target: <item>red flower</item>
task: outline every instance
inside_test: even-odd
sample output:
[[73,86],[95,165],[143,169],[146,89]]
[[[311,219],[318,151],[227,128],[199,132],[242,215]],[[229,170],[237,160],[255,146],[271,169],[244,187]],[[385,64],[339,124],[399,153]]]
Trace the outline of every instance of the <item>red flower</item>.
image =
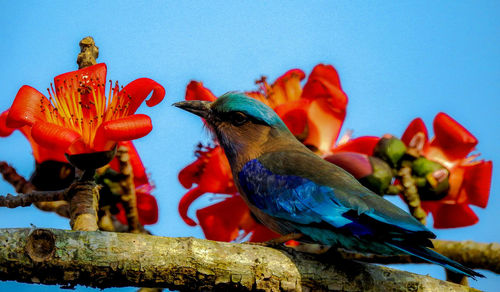
[[475,161],[478,155],[469,156],[470,152],[474,149],[478,142],[476,138],[460,124],[444,113],[438,113],[433,122],[435,137],[429,141],[426,127],[420,118],[413,120],[402,136],[402,141],[407,145],[421,150],[421,154],[430,160],[436,161],[446,167],[450,171],[449,181],[450,187],[448,193],[443,199],[436,201],[422,201],[422,207],[428,212],[432,213],[434,220],[434,228],[447,228],[469,226],[478,222],[478,218],[468,204],[472,204],[483,208],[487,206],[491,181],[492,167],[492,162],[483,160]]
[[289,71],[275,81],[272,85],[268,84],[265,78],[260,80],[261,88],[259,92],[248,92],[247,94],[266,103],[273,108],[295,136],[305,144],[322,154],[329,153],[338,137],[346,112],[346,108],[348,100],[346,95],[342,90],[338,74],[334,67],[330,65],[320,64],[314,67],[304,87],[300,88],[300,81],[306,77],[302,70],[294,69]]
[[[179,212],[184,221],[191,226],[196,226],[196,222],[187,216],[187,211],[191,203],[203,194],[208,193],[233,194],[237,193],[233,180],[228,161],[221,147],[211,147],[201,148],[196,151],[197,160],[180,171],[179,176],[179,181],[185,188],[190,189],[183,197],[179,204]],[[190,188],[195,184],[197,185],[193,188]]]
[[211,240],[224,241],[230,242],[231,241],[242,239],[251,234],[248,241],[253,242],[261,242],[270,240],[279,237],[279,234],[275,233],[264,226],[255,221],[250,212],[246,204],[239,195],[232,195],[222,201],[207,207],[197,210],[196,214],[206,238]]
[[[29,126],[24,126],[17,129],[24,135],[29,142],[32,148],[34,158],[37,163],[41,163],[45,161],[51,160],[63,162],[67,162],[66,158],[63,151],[59,151],[56,149],[51,149],[43,147],[38,144],[33,140]],[[8,110],[0,114],[0,137],[6,137],[12,134],[12,133],[16,128],[11,128],[7,126],[7,116],[9,112]]]
[[350,139],[344,143],[338,145],[334,148],[332,150],[333,153],[350,152],[358,153],[368,155],[372,155],[376,145],[380,139],[379,137],[371,136],[363,136],[358,138]]
[[[156,200],[151,194],[151,193],[154,188],[152,184],[150,183],[143,164],[136,149],[131,141],[125,141],[123,142],[118,142],[119,146],[125,146],[128,148],[128,152],[133,171],[137,205],[139,220],[142,225],[146,225],[155,224],[158,220],[158,208]],[[122,205],[118,204],[119,213],[116,216],[119,221],[123,224],[127,224],[126,214]],[[119,173],[119,163],[116,157],[110,163],[110,167]]]
[[120,90],[118,84],[110,88],[107,99],[105,93],[106,65],[102,63],[82,69],[57,76],[54,80],[54,84],[49,91],[49,100],[33,87],[25,85],[18,92],[6,119],[7,127],[18,128],[26,127],[31,128],[31,136],[36,143],[44,147],[71,154],[86,153],[111,149],[116,142],[136,139],[144,136],[152,130],[151,120],[148,116],[134,113],[147,96],[153,91],[152,97],[145,102],[149,106],[154,106],[162,100],[165,94],[164,88],[153,80],[145,78],[137,79]]
[[[328,153],[337,138],[344,119],[347,102],[347,97],[341,89],[339,79],[336,71],[332,66],[320,64],[315,66],[303,90],[300,83],[305,77],[304,71],[297,69],[290,70],[280,77],[270,86],[264,77],[257,82],[260,86],[260,90],[246,93],[248,95],[265,103],[274,109],[295,136],[308,146],[322,153]],[[232,241],[244,238],[251,233],[249,240],[255,242],[268,240],[280,236],[254,220],[243,200],[237,195],[228,161],[220,147],[215,147],[200,149],[196,152],[199,158],[179,173],[179,179],[182,185],[190,190],[184,195],[179,204],[179,212],[186,223],[194,227],[197,223],[187,216],[187,209],[194,200],[205,193],[215,193],[232,195],[222,201],[207,207],[197,210],[196,215],[207,239],[223,241]],[[203,100],[212,101],[216,99],[215,95],[200,82],[193,81],[187,86],[186,95],[186,100]],[[191,189],[193,184],[198,185]]]

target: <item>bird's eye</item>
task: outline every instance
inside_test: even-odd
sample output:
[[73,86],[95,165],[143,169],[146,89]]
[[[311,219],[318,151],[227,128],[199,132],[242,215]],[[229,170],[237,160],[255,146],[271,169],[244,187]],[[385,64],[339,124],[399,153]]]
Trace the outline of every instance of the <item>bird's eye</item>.
[[248,121],[248,117],[243,113],[241,112],[232,112],[230,116],[230,120],[233,125],[240,126],[244,124]]

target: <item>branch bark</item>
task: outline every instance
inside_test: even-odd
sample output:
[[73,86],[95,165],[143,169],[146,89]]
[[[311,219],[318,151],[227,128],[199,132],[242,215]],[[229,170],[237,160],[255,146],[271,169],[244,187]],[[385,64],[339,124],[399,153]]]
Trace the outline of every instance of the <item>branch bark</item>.
[[339,259],[332,260],[292,251],[286,251],[253,245],[226,243],[190,238],[169,238],[138,234],[98,232],[69,231],[53,229],[0,229],[0,280],[12,280],[30,283],[55,284],[70,286],[83,285],[102,288],[127,286],[146,287],[161,287],[184,290],[222,290],[231,288],[241,291],[445,291],[476,291],[475,289],[435,279],[429,277],[369,264]]

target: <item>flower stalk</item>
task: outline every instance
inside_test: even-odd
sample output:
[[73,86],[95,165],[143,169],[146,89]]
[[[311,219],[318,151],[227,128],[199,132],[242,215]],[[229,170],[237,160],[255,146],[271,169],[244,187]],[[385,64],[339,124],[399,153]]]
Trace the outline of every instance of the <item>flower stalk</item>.
[[[80,180],[68,187],[71,191],[71,195],[69,199],[70,217],[70,225],[72,230],[87,231],[94,231],[99,230],[98,223],[97,225],[98,219],[97,211],[99,207],[99,187],[95,183],[93,177],[95,173],[95,170],[84,170]],[[79,44],[81,51],[78,55],[77,62],[79,69],[81,69],[97,64],[96,60],[99,52],[94,40],[92,37],[89,36],[82,39]]]
[[424,225],[426,225],[426,213],[421,206],[420,198],[415,182],[414,178],[412,177],[412,173],[411,166],[404,162],[403,161],[403,165],[397,174],[401,177],[403,187],[403,191],[402,193],[405,201],[409,208],[410,213],[418,220]]
[[69,191],[70,217],[70,225],[72,230],[87,231],[97,231],[99,228],[97,222],[98,218],[97,214],[99,198],[99,191],[100,187],[92,180],[85,180],[76,182],[70,186]]

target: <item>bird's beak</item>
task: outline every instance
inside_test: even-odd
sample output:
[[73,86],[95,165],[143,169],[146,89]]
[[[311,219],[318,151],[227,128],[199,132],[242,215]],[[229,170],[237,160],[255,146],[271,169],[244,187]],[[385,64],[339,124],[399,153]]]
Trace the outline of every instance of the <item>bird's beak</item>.
[[211,102],[207,101],[193,100],[189,100],[191,101],[183,101],[175,103],[172,105],[192,113],[206,119],[209,118],[210,112],[211,112],[210,107]]

